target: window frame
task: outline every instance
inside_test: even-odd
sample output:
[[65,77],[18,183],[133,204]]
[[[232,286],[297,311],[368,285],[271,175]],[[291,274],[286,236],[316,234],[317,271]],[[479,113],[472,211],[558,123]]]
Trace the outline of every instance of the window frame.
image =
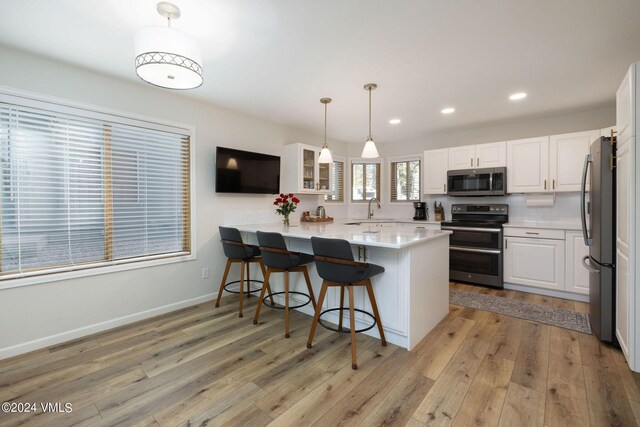
[[[347,181],[346,176],[346,167],[348,164],[347,160],[345,157],[333,155],[333,162],[340,162],[343,163],[342,192],[342,201],[326,200],[328,199],[323,198],[323,202],[332,204],[333,205],[340,205],[345,204],[347,199],[346,194],[346,185]],[[334,181],[333,180],[333,176],[331,176],[331,184],[333,185]],[[331,167],[333,167],[333,163],[332,163]]]
[[[421,200],[422,196],[423,186],[423,179],[422,181],[424,162],[421,154],[416,154],[414,155],[409,155],[399,156],[388,158],[388,162],[389,178],[388,182],[389,186],[389,199],[390,203],[413,203]],[[392,196],[393,196],[393,180],[394,178],[392,174],[393,170],[392,163],[399,163],[411,161],[415,161],[419,161],[419,195],[417,200],[394,200]]]
[[29,273],[17,273],[0,280],[0,290],[104,274],[175,263],[197,260],[196,249],[196,198],[195,183],[196,169],[195,165],[196,137],[195,126],[191,125],[107,108],[100,106],[12,88],[0,86],[0,102],[45,110],[54,113],[67,114],[133,126],[143,126],[148,129],[185,134],[189,136],[189,190],[190,204],[188,237],[190,252],[143,256],[129,259],[90,262],[73,266],[64,266],[47,268]]
[[365,204],[369,202],[365,195],[364,200],[353,200],[353,164],[378,164],[379,170],[379,181],[377,184],[377,199],[381,204],[382,202],[384,174],[383,162],[382,158],[371,159],[361,158],[349,158],[349,166],[350,170],[349,177],[349,203],[354,204]]

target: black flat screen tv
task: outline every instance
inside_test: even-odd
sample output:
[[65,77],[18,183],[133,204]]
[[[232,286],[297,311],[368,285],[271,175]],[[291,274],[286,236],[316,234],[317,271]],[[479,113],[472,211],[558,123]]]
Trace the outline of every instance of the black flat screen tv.
[[227,148],[218,146],[216,150],[216,193],[223,193],[278,194],[280,185],[280,157],[276,156]]

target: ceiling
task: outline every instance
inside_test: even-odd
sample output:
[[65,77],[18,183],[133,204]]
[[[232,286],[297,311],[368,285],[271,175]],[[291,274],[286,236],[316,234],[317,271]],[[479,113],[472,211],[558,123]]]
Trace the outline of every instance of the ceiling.
[[[204,84],[200,88],[179,93],[278,123],[323,133],[323,108],[320,97],[332,97],[335,101],[329,105],[329,138],[362,143],[367,135],[367,92],[361,87],[370,81],[379,84],[373,95],[373,134],[376,142],[396,142],[419,137],[427,133],[459,126],[474,126],[613,105],[616,90],[630,64],[640,59],[640,1],[636,0],[483,0],[400,0],[175,0],[183,16],[172,25],[197,38],[204,55]],[[55,0],[23,0],[4,3],[0,21],[0,44],[40,54],[143,84],[135,75],[133,43],[135,31],[141,27],[166,24],[155,10],[156,0]],[[521,102],[508,101],[508,94],[523,90],[530,95]],[[439,111],[446,106],[456,107],[456,113],[445,116]],[[389,125],[390,118],[401,118],[401,125]]]

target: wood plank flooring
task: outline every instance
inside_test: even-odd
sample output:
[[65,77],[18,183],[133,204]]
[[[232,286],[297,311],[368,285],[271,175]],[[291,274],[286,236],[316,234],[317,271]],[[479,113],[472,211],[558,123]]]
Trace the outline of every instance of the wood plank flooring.
[[[358,333],[358,371],[351,370],[349,336],[318,328],[313,349],[305,348],[311,318],[295,311],[291,315],[291,339],[284,339],[284,316],[281,310],[264,309],[258,325],[252,325],[251,316],[237,318],[237,296],[225,296],[219,309],[207,303],[6,360],[0,361],[0,402],[71,403],[73,411],[69,413],[0,413],[0,426],[34,425],[221,426],[383,425],[436,426],[640,426],[640,375],[630,371],[620,351],[599,342],[594,336],[488,312],[451,305],[449,314],[411,353],[392,345],[382,347],[379,341]],[[587,312],[587,304],[507,290],[502,291],[453,283],[450,287]],[[257,298],[245,299],[247,313],[253,312]]]

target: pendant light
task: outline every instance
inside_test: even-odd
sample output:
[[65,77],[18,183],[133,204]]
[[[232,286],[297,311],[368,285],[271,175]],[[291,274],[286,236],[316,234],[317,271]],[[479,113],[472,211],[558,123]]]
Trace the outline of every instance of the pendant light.
[[327,104],[333,101],[331,98],[321,98],[320,101],[324,105],[325,113],[324,118],[325,116],[324,127],[324,143],[321,151],[319,156],[318,163],[325,163],[332,164],[333,162],[332,156],[327,143]]
[[146,27],[137,31],[135,38],[135,63],[137,75],[143,80],[153,85],[170,89],[190,89],[198,87],[203,84],[202,71],[202,58],[200,50],[194,39],[181,31],[171,28],[171,20],[180,18],[180,9],[170,2],[161,2],[157,4],[157,12],[167,19],[168,27]]
[[363,88],[369,92],[369,132],[368,139],[366,140],[364,148],[361,155],[362,158],[378,158],[379,156],[377,149],[372,137],[371,128],[371,91],[377,89],[377,84],[373,83],[365,84]]

